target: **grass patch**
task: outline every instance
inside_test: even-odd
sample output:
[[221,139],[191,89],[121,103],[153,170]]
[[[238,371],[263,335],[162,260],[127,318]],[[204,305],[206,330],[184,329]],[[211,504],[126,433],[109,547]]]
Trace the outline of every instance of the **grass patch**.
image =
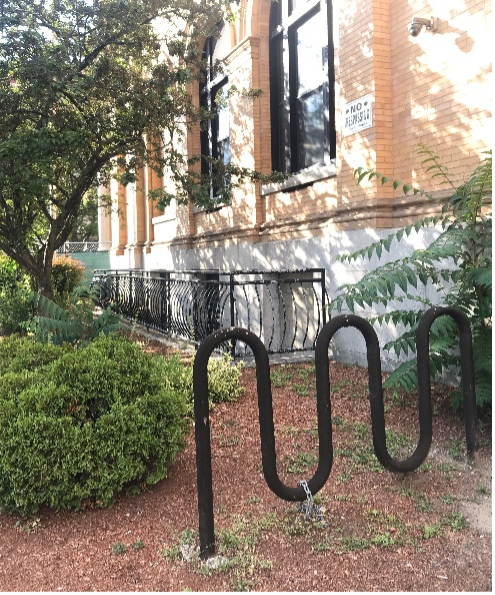
[[286,472],[292,474],[302,474],[306,470],[314,466],[318,463],[318,455],[314,453],[308,452],[300,452],[294,457],[289,457],[286,464]]

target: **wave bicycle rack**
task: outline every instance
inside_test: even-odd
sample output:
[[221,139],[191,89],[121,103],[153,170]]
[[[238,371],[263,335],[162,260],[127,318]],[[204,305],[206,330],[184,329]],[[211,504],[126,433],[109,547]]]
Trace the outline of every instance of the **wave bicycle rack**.
[[[380,353],[377,335],[369,322],[355,315],[339,315],[324,325],[316,341],[315,354],[318,434],[319,448],[318,467],[306,487],[315,495],[325,484],[330,474],[333,462],[332,428],[328,348],[333,335],[341,328],[353,327],[360,331],[366,341],[368,369],[369,393],[374,451],[381,464],[391,472],[409,472],[418,468],[427,457],[432,441],[432,411],[429,354],[429,330],[438,316],[449,315],[457,324],[460,337],[460,357],[467,452],[468,460],[473,460],[477,442],[477,415],[475,395],[472,339],[469,321],[465,314],[453,307],[433,307],[423,315],[416,333],[418,384],[419,438],[415,451],[405,460],[395,460],[387,451]],[[280,480],[277,470],[270,372],[268,353],[260,339],[250,331],[236,327],[214,331],[202,342],[195,357],[193,377],[200,553],[201,559],[208,559],[215,552],[211,451],[208,396],[207,364],[212,353],[223,342],[233,340],[244,342],[251,348],[255,356],[263,475],[269,488],[279,497],[287,501],[305,501],[307,494],[303,486],[289,487]]]

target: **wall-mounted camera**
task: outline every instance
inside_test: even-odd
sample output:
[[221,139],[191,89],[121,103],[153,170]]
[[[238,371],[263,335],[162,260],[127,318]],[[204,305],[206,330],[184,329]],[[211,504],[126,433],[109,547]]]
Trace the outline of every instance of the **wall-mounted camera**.
[[423,27],[432,32],[438,30],[438,18],[432,17],[429,19],[424,18],[420,18],[415,16],[412,21],[407,27],[410,35],[413,37],[417,37],[421,31]]

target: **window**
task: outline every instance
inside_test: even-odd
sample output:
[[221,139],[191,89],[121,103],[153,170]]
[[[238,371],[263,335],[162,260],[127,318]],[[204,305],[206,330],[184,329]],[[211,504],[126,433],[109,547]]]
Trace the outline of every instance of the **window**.
[[280,0],[272,4],[270,16],[270,79],[271,101],[272,169],[289,173],[296,173],[311,167],[328,165],[335,155],[334,84],[331,0]]
[[[200,106],[210,111],[216,111],[215,117],[209,120],[206,126],[201,132],[201,156],[218,160],[225,165],[230,164],[230,121],[227,90],[228,79],[224,73],[215,68],[214,53],[217,39],[209,38],[204,45],[203,58],[207,66],[205,79],[200,85]],[[207,159],[202,158],[202,174],[215,177],[214,165]],[[214,199],[218,190],[218,183],[214,182],[210,189],[210,198]]]

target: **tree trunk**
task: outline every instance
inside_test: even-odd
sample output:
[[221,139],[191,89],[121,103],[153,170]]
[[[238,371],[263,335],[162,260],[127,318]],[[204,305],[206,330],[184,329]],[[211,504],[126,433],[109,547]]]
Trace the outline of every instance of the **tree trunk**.
[[51,280],[52,265],[51,260],[49,263],[45,262],[44,266],[40,267],[39,268],[34,275],[37,286],[38,293],[51,300],[53,300],[54,295],[53,291],[52,278]]

